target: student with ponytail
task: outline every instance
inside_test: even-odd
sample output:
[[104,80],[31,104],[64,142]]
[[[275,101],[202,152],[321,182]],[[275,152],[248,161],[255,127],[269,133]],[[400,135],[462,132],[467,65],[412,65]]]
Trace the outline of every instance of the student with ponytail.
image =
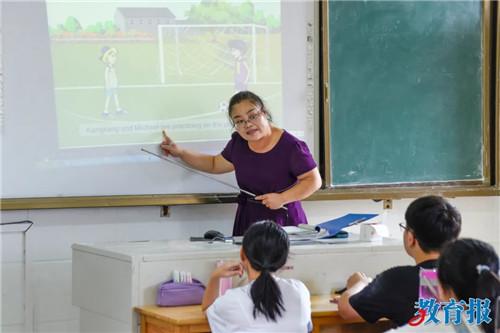
[[499,257],[492,246],[479,240],[463,238],[450,244],[444,249],[438,262],[438,277],[440,284],[440,298],[445,301],[451,298],[458,300],[463,300],[468,304],[469,298],[490,299],[490,314],[491,322],[482,324],[482,331],[486,333],[495,333],[495,320],[496,300],[500,295],[500,281],[498,277],[499,267]]
[[[285,265],[288,257],[289,247],[289,240],[285,231],[278,225],[271,221],[264,221],[252,225],[245,233],[240,253],[241,263],[229,263],[217,268],[212,274],[207,286],[203,299],[202,307],[206,312],[212,332],[216,333],[225,332],[298,332],[304,333],[311,329],[311,312],[310,295],[304,284],[298,280],[279,278],[273,274]],[[241,276],[245,271],[250,283],[245,286],[228,290],[224,295],[219,297],[219,281],[221,277]]]

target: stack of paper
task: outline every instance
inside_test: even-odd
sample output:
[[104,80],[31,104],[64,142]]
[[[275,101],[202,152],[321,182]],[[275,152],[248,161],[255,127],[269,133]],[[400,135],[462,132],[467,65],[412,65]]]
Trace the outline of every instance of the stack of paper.
[[321,236],[325,235],[325,230],[321,231],[317,231],[314,226],[304,225],[297,226],[284,226],[283,228],[287,233],[291,242],[298,241],[306,241],[320,238]]

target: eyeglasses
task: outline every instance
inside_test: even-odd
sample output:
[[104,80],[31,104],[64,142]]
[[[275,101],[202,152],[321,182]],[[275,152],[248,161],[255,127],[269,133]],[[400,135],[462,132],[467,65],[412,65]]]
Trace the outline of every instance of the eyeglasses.
[[404,224],[402,223],[399,223],[399,226],[401,230],[401,231],[405,232],[403,231],[407,231],[411,230]]
[[247,120],[241,119],[239,119],[235,121],[233,121],[233,126],[236,128],[244,128],[247,124],[248,122],[253,123],[257,122],[262,114],[263,113],[260,109],[249,114]]

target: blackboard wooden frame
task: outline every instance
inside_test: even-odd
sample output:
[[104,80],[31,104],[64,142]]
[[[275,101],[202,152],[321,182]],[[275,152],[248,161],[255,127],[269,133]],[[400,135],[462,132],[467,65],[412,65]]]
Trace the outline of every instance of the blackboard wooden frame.
[[[498,50],[497,53],[497,71],[496,75],[492,71],[494,67],[491,58],[493,47],[492,35],[494,31],[492,25],[492,10],[490,2],[482,1],[482,42],[483,46],[482,73],[482,124],[483,128],[482,137],[484,148],[482,156],[483,164],[483,180],[445,181],[410,183],[394,183],[378,185],[353,185],[333,186],[331,167],[332,160],[330,139],[332,133],[330,114],[330,99],[331,93],[329,85],[330,79],[330,63],[329,12],[328,1],[321,1],[322,27],[322,83],[323,104],[322,121],[324,128],[322,139],[324,144],[323,154],[323,161],[324,178],[326,190],[321,195],[325,198],[393,198],[417,196],[431,192],[444,194],[452,196],[463,195],[498,195],[499,163],[498,152],[490,152],[491,147],[498,147],[498,115],[499,103],[497,98],[496,107],[489,107],[495,105],[492,101],[492,97],[499,94],[491,94],[491,75],[495,75],[497,79],[496,87],[498,88]],[[491,125],[494,118],[497,125]]]
[[[451,197],[462,196],[483,196],[500,195],[500,40],[500,25],[498,24],[500,16],[500,6],[496,5],[496,71],[491,73],[496,76],[495,85],[495,100],[492,104],[496,107],[489,112],[492,117],[491,126],[492,133],[487,143],[491,140],[492,146],[491,160],[487,155],[485,158],[491,170],[492,175],[490,184],[469,185],[465,184],[431,184],[415,186],[407,183],[404,187],[392,186],[388,187],[372,186],[358,187],[339,189],[322,189],[306,200],[383,199],[394,199],[415,197],[427,194],[439,194]],[[150,195],[112,196],[78,197],[29,198],[17,199],[0,199],[0,210],[37,209],[96,207],[147,206],[206,204],[232,203],[236,201],[236,194],[216,194]],[[323,146],[322,164],[324,168],[326,161],[330,161],[329,147]],[[320,12],[324,26],[327,14],[324,9],[326,1],[322,0]],[[328,93],[328,84],[325,84],[320,94],[322,99],[327,101]],[[328,58],[327,48],[323,47],[321,55],[323,61]],[[322,34],[322,44],[327,46],[326,35]],[[322,138],[324,139],[330,133],[323,133]],[[492,6],[487,1],[483,6]],[[328,104],[324,103],[323,112],[323,118],[325,108]],[[325,68],[323,68],[323,77],[325,77]],[[488,32],[486,39],[491,38]],[[491,16],[486,17],[489,21]]]
[[1,200],[1,210],[39,209],[66,208],[114,207],[137,206],[162,206],[185,205],[208,204],[215,204],[236,202],[236,194],[229,193],[225,194],[209,193],[205,194],[194,194],[138,195],[123,195],[82,197],[56,197],[38,198],[4,199]]

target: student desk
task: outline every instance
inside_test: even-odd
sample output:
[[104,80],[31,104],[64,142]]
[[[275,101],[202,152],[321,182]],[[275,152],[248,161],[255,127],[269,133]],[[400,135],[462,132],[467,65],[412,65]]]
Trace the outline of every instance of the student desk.
[[[210,332],[210,328],[206,317],[198,304],[193,306],[168,307],[146,306],[134,308],[140,317],[141,333],[169,333],[200,332],[198,333]],[[343,320],[339,315],[337,309],[337,305],[329,302],[331,296],[327,295],[311,296],[313,333],[326,332],[336,333],[359,332],[367,333],[372,332],[383,332],[391,327],[391,322],[386,320],[371,324],[357,321],[355,322]]]
[[[72,295],[74,304],[79,308],[80,322],[80,333],[110,332],[137,333],[138,317],[133,308],[156,303],[156,291],[160,283],[171,278],[173,270],[190,271],[193,277],[206,284],[211,273],[215,267],[217,259],[230,260],[239,260],[240,246],[230,243],[218,243],[190,242],[186,240],[174,240],[170,241],[116,242],[93,244],[73,244]],[[392,266],[410,264],[412,260],[406,255],[401,240],[385,239],[379,242],[361,242],[353,236],[348,239],[340,239],[334,244],[314,244],[291,246],[289,259],[286,265],[291,268],[277,273],[280,277],[299,279],[306,285],[312,295],[325,295],[330,293],[333,288],[343,287],[347,278],[355,271],[361,271],[372,276]],[[232,281],[234,287],[246,282],[236,278]]]

